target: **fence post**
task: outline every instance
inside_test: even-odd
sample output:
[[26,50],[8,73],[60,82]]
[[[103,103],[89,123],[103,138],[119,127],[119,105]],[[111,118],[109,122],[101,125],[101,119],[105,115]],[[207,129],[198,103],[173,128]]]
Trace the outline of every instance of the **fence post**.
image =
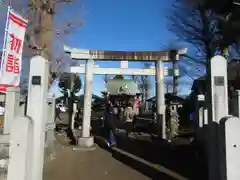
[[28,95],[27,111],[27,115],[33,119],[33,140],[32,144],[33,151],[31,171],[31,180],[42,180],[42,176],[44,157],[45,136],[46,116],[46,110],[47,94],[49,74],[49,65],[47,60],[40,56],[36,56],[31,59],[30,72],[29,80]]
[[208,165],[209,179],[214,180],[220,179],[221,170],[219,168],[219,164],[221,163],[219,157],[219,138],[218,129],[219,121],[224,117],[228,115],[228,92],[227,69],[227,61],[224,57],[220,56],[215,56],[210,60],[211,64],[211,91],[206,93],[211,94],[208,98],[212,97],[212,102],[208,104],[208,159],[209,163]]
[[205,96],[203,94],[199,94],[197,97],[197,111],[196,109],[197,117],[196,115],[197,119],[197,128],[202,128],[204,124],[204,109],[203,104],[205,100]]
[[208,110],[205,104],[204,107],[204,111],[203,109],[204,115],[204,125],[208,125],[209,121],[208,120]]
[[9,157],[8,171],[7,180],[33,180],[29,177],[31,177],[31,162],[33,158],[32,153],[32,139],[33,133],[32,128],[33,128],[31,119],[28,117],[17,117],[15,118],[14,118],[11,124],[10,139]]
[[240,141],[238,137],[240,136],[240,130],[239,132],[240,126],[240,119],[236,117],[231,116],[227,116],[227,117],[222,118],[220,122],[220,127],[219,136],[220,134],[219,143],[220,144],[219,151],[220,167],[221,179],[234,180],[238,180],[240,176],[240,170],[239,172],[240,166],[240,155],[239,157],[240,149]]
[[45,153],[45,157],[50,158],[48,159],[52,160],[54,159],[56,155],[55,153],[56,149],[56,145],[57,145],[55,136],[54,131],[56,125],[55,124],[55,110],[56,106],[55,103],[55,99],[54,94],[52,97],[48,99],[47,104],[47,118],[45,132],[46,130],[46,138],[45,147],[46,152]]
[[10,133],[10,129],[11,123],[16,115],[17,115],[19,106],[20,98],[20,88],[16,87],[8,87],[6,93],[5,107],[4,124],[4,134],[8,134]]

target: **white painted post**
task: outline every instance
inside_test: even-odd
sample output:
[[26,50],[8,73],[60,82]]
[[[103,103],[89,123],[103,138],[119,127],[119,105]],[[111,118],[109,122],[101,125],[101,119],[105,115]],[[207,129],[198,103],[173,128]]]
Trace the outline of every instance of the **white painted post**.
[[77,113],[77,103],[73,103],[73,109],[72,118],[72,122],[71,127],[72,131],[74,131],[75,119],[75,117]]
[[4,121],[4,134],[9,134],[10,130],[11,123],[16,115],[18,114],[18,111],[20,99],[20,88],[16,87],[9,87],[6,92],[5,110]]
[[157,127],[160,132],[159,132],[162,138],[162,139],[166,139],[166,130],[165,113],[165,105],[164,82],[164,66],[162,62],[161,61],[157,61],[155,62],[156,74],[156,97],[157,115]]
[[201,108],[198,108],[198,114],[197,118],[199,118],[197,120],[198,128],[202,128],[203,127],[204,115],[203,113],[204,111],[203,107],[199,107]]
[[197,140],[199,144],[203,145],[205,143],[205,139],[206,133],[204,128],[203,128],[205,124],[206,117],[207,113],[206,115],[206,110],[204,106],[205,98],[206,97],[202,94],[198,94],[200,95],[197,95],[196,111],[197,115],[196,117],[197,123],[196,132],[195,130],[196,136],[196,140]]
[[208,123],[208,110],[204,105],[204,125],[207,125]]
[[[199,94],[197,97],[197,111],[196,109],[197,113],[197,122],[198,128],[202,128],[204,124],[204,107],[202,106],[205,99],[205,96],[203,94]],[[201,106],[203,107],[200,107]]]
[[210,60],[211,64],[211,89],[212,103],[209,107],[212,115],[211,119],[208,118],[209,129],[208,130],[208,146],[209,174],[209,178],[210,180],[221,179],[221,170],[220,166],[221,162],[220,158],[221,158],[219,146],[219,141],[220,139],[218,131],[219,131],[219,123],[222,118],[228,115],[228,91],[227,86],[228,88],[227,77],[227,61],[224,57],[220,56],[215,56]]
[[8,171],[7,180],[32,180],[31,177],[32,164],[31,163],[32,160],[37,157],[32,156],[32,143],[33,143],[31,138],[33,137],[33,124],[32,120],[28,117],[15,117],[12,122],[11,124],[10,137],[9,158]]
[[46,105],[47,109],[47,113],[46,116],[47,114],[46,121],[46,129],[51,129],[51,130],[55,128],[55,109],[56,107],[55,98],[54,96],[48,99],[47,100],[47,104],[46,102],[47,106]]
[[46,140],[45,145],[46,149],[45,157],[46,157],[51,160],[53,160],[55,158],[56,154],[55,155],[56,148],[56,144],[57,146],[54,130],[56,126],[55,123],[55,109],[56,105],[55,100],[55,96],[53,95],[52,97],[48,99],[47,104],[47,119],[45,131],[46,131]]
[[[212,96],[212,117],[213,115],[212,121],[218,123],[222,117],[224,117],[228,115],[228,91],[227,72],[227,61],[224,57],[220,56],[216,56],[211,59],[211,76]],[[218,113],[215,112],[217,111]]]
[[42,180],[43,163],[44,157],[45,134],[46,116],[46,110],[47,94],[49,74],[49,66],[47,60],[40,56],[36,56],[31,59],[29,83],[28,96],[27,115],[33,119],[33,140],[32,144],[33,152],[32,157],[31,176],[31,180]]
[[94,146],[94,140],[92,136],[90,136],[91,118],[91,114],[92,96],[92,90],[93,72],[94,59],[90,59],[86,61],[85,71],[86,75],[85,73],[84,93],[84,102],[83,117],[82,132],[82,136],[78,139],[78,143],[79,147],[88,148]]
[[55,114],[56,104],[55,95],[50,95],[52,96],[47,99],[47,103],[49,103],[48,114],[47,122],[50,123],[54,123],[55,125],[55,120],[54,122],[55,118]]
[[221,180],[223,179],[232,180],[239,180],[240,174],[240,155],[239,157],[240,151],[240,138],[239,140],[240,133],[239,128],[240,130],[240,119],[235,117],[226,117],[222,119],[222,120],[221,137],[221,142],[220,146],[221,150],[221,155],[220,159],[223,161],[221,165]]

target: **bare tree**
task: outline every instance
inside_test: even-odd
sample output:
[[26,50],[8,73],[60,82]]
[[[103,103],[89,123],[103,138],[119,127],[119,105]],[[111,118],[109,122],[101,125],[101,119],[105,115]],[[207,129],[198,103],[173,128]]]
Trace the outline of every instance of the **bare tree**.
[[[137,83],[138,83],[138,86],[140,91],[142,95],[142,100],[145,101],[146,101],[149,96],[149,92],[151,88],[151,81],[150,76],[138,76],[132,75],[132,79]],[[145,68],[149,68],[150,66],[150,64],[146,63],[144,65]]]
[[[183,92],[182,91],[184,87],[189,87],[189,89],[192,85],[192,79],[188,79],[187,77],[183,78],[181,77],[178,81],[177,91],[179,92]],[[173,87],[174,85],[172,79],[166,78],[164,82],[165,88],[165,92],[168,93],[173,93]]]
[[[36,55],[40,55],[51,61],[53,60],[53,51],[54,42],[62,43],[71,32],[77,28],[82,24],[82,9],[83,3],[79,0],[13,0],[11,1],[7,0],[3,0],[7,6],[9,3],[12,7],[28,18],[29,24],[26,35],[25,43],[25,54]],[[65,12],[69,9],[68,13]],[[78,13],[78,16],[75,14]]]
[[[27,17],[29,21],[25,39],[24,54],[25,58],[23,59],[28,62],[24,65],[26,65],[24,72],[29,73],[29,65],[26,64],[30,63],[28,59],[34,55],[40,55],[51,61],[50,65],[50,69],[51,74],[50,79],[50,85],[55,77],[60,74],[64,71],[66,67],[73,65],[77,63],[68,58],[63,52],[62,46],[65,41],[71,32],[77,28],[82,24],[82,9],[83,3],[79,0],[10,0],[3,0],[3,4],[12,6],[16,10],[26,17]],[[76,17],[76,12],[78,14]],[[68,10],[68,13],[65,12]]]
[[106,73],[103,78],[105,85],[106,90],[107,88],[107,84],[109,80],[110,79],[112,78],[108,75]]
[[195,48],[197,53],[193,56],[196,58],[188,58],[188,60],[192,60],[195,63],[201,64],[205,67],[207,63],[215,53],[218,47],[216,43],[217,39],[221,37],[216,36],[217,28],[217,21],[214,13],[198,4],[197,3],[191,4],[186,0],[176,0],[173,4],[171,14],[168,16],[169,20],[169,29],[176,34],[177,37],[182,41],[192,44]]
[[[27,46],[31,51],[31,53],[41,55],[50,61],[54,60],[53,59],[53,49],[52,49],[54,38],[56,37],[61,38],[58,36],[69,34],[70,30],[74,25],[72,20],[65,20],[64,24],[58,20],[58,16],[61,16],[61,11],[66,11],[67,6],[71,6],[71,4],[76,3],[80,3],[76,0],[29,0],[28,7],[26,11],[30,22],[29,30],[26,36],[26,40]],[[71,10],[67,12],[72,12]]]
[[[204,74],[205,67],[204,63],[199,63],[199,61],[194,58],[192,58],[189,56],[185,57],[181,57],[180,60],[171,62],[171,66],[168,72],[170,72],[172,77],[172,78],[169,77],[165,79],[166,88],[166,92],[169,93],[173,93],[171,94],[177,95],[177,94],[183,86],[189,86],[192,82],[194,79],[198,78]],[[169,41],[168,46],[164,46],[160,49],[168,50],[177,49],[182,49],[187,46],[186,43],[185,43],[178,39]],[[176,72],[177,71],[180,73],[176,74]]]
[[170,79],[165,79],[164,83],[165,87],[165,92],[168,93],[172,93],[173,87],[173,81]]
[[240,16],[239,0],[217,0],[219,1],[213,0],[197,0],[193,3],[197,3],[202,5],[201,6],[215,13],[218,20],[218,33],[223,37],[219,39],[218,43],[224,55],[224,50],[225,50],[227,57],[230,50],[231,51],[233,46],[236,46],[233,48],[238,48],[239,44],[240,36],[239,37],[240,25]]

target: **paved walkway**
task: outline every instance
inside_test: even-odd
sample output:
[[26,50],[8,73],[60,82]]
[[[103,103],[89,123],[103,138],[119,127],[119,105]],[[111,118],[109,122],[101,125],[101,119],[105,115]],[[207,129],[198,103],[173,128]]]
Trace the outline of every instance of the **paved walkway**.
[[[101,179],[108,180],[151,180],[149,179],[158,180],[199,180],[206,179],[204,173],[198,174],[199,170],[203,167],[195,158],[193,149],[186,146],[182,146],[172,149],[168,142],[155,140],[153,141],[150,136],[140,136],[137,138],[127,138],[125,133],[117,133],[117,142],[118,148],[111,152],[106,149],[106,145],[101,137],[101,132],[98,121],[92,120],[93,133],[96,141],[100,147],[97,147],[95,151],[90,152],[78,151],[73,151],[64,136],[57,136],[58,141],[60,146],[57,149],[57,158],[52,161],[46,162],[44,166],[43,180],[97,180]],[[58,127],[65,127],[59,124]],[[201,174],[204,175],[202,178]]]
[[101,147],[97,146],[95,150],[91,151],[86,151],[74,150],[68,143],[64,136],[57,135],[58,145],[56,152],[57,156],[55,160],[50,161],[46,161],[44,165],[43,180],[97,180],[101,179],[108,180],[151,180],[149,179],[158,180],[190,180],[160,165],[154,164],[126,151],[116,148],[111,152],[103,147],[100,142]]
[[[150,179],[139,172],[126,165],[119,161],[114,158],[111,153],[99,147],[96,148],[96,150],[90,152],[82,151],[73,151],[71,147],[70,147],[65,143],[57,148],[57,158],[54,160],[46,162],[44,166],[43,179],[44,180],[98,180],[102,179],[107,180],[150,180]],[[64,138],[59,139],[63,140]]]
[[139,172],[126,165],[115,159],[111,155],[111,154],[100,148],[98,148],[94,151],[90,152],[81,152],[73,151],[69,148],[64,148],[58,152],[58,156],[57,159],[50,162],[45,165],[44,176],[43,180],[101,180],[99,179],[110,180],[149,180],[151,179],[143,175]]

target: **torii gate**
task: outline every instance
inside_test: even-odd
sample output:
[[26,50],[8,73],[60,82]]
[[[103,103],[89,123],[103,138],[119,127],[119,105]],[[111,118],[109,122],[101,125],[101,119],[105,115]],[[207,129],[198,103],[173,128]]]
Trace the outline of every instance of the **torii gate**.
[[[115,75],[119,74],[124,75],[154,75],[156,76],[157,116],[157,121],[160,126],[159,129],[162,138],[166,140],[166,136],[165,127],[166,126],[165,119],[165,110],[164,87],[164,75],[167,75],[167,70],[164,74],[164,69],[163,62],[170,62],[179,60],[179,56],[187,53],[187,49],[182,50],[160,51],[110,51],[92,50],[88,50],[73,48],[64,45],[64,51],[69,54],[72,59],[79,60],[86,60],[86,65],[84,66],[70,67],[70,73],[85,73],[84,96],[83,125],[82,123],[82,135],[78,141],[78,145],[81,147],[90,147],[94,145],[94,139],[90,135],[91,111],[92,90],[92,86],[93,74],[108,74]],[[155,61],[155,68],[147,68],[143,69],[135,68],[130,68],[126,67],[128,61]],[[121,66],[126,66],[121,68],[104,68],[94,67],[95,63],[95,60],[121,61]]]

